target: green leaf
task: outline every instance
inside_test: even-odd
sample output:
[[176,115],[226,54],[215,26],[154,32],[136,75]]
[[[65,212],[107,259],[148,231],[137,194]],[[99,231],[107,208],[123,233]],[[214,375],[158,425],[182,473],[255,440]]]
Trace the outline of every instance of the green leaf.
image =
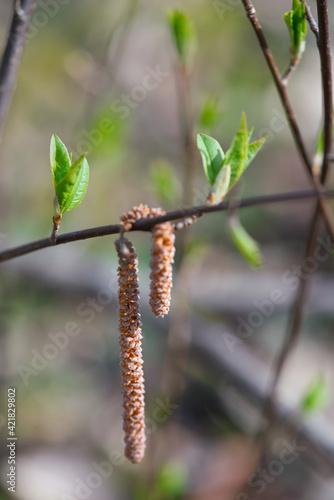
[[198,121],[198,127],[204,129],[211,129],[217,125],[222,119],[223,113],[219,108],[219,104],[218,99],[210,96],[204,102],[200,110]]
[[288,13],[283,14],[283,18],[288,28],[290,36],[291,36],[291,42],[293,42],[293,15],[292,11],[286,12]]
[[249,133],[247,127],[246,115],[242,113],[240,124],[236,135],[229,149],[226,153],[224,160],[224,165],[229,164],[231,168],[231,176],[230,181],[229,188],[230,190],[238,180],[241,175],[245,169],[245,165],[247,160],[248,152],[248,139]]
[[[205,173],[209,182],[213,187],[207,199],[207,203],[218,203],[235,184],[266,141],[269,136],[265,136],[249,144],[254,129],[247,130],[246,114],[242,113],[239,128],[232,142],[231,146],[224,156],[224,152],[218,142],[211,137],[204,134],[197,134],[197,146],[201,154]],[[228,177],[230,182],[226,188],[225,183]],[[224,167],[229,167],[225,170],[224,171]]]
[[301,2],[298,0],[293,0],[292,5],[292,10],[284,14],[283,18],[287,26],[290,36],[291,43],[291,47],[290,47],[292,63],[297,64],[301,56],[305,49],[307,26],[305,11],[305,0]]
[[254,142],[248,145],[248,151],[246,160],[243,171],[246,169],[257,154],[266,141],[268,139],[269,135],[267,135]]
[[54,186],[65,176],[67,172],[71,165],[71,159],[67,150],[67,149],[61,140],[54,133],[51,138],[50,151],[50,158],[51,168],[53,176],[53,182]]
[[224,153],[220,145],[216,140],[211,137],[204,134],[197,134],[197,146],[200,152],[202,157],[203,167],[207,178],[210,184],[213,185],[218,174],[223,165],[224,159]]
[[193,54],[195,46],[195,31],[193,23],[191,19],[183,12],[176,10],[174,10],[167,14],[167,18],[168,22],[179,57],[182,62],[189,62]]
[[156,488],[160,495],[157,495],[157,498],[171,499],[179,499],[184,497],[184,493],[186,488],[188,472],[186,467],[184,463],[178,462],[170,462],[163,465],[161,469],[158,471],[156,483]]
[[328,385],[325,381],[323,377],[319,376],[314,380],[312,381],[307,390],[303,398],[301,405],[301,410],[305,413],[309,413],[322,410],[328,403],[329,401],[330,390]]
[[68,170],[66,174],[55,186],[56,196],[58,197],[61,215],[67,210],[71,210],[80,204],[86,192],[89,179],[89,166],[84,153],[76,160]]
[[236,248],[240,254],[249,265],[254,268],[259,268],[262,264],[262,257],[261,252],[257,243],[246,231],[241,224],[239,220],[236,216],[229,217],[229,224],[228,228],[230,237]]
[[230,182],[231,173],[231,169],[230,165],[224,165],[221,169],[216,177],[214,184],[209,195],[207,199],[207,203],[214,205],[215,204],[220,203],[225,196],[228,191]]
[[154,161],[151,165],[150,180],[150,185],[152,190],[160,201],[170,203],[176,203],[179,193],[179,185],[176,178],[175,171],[171,165],[164,159]]

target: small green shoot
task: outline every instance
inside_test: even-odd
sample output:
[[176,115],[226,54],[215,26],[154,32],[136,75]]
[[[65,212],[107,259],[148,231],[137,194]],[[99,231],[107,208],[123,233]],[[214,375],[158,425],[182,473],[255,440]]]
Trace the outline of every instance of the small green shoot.
[[192,21],[190,17],[183,12],[178,10],[173,10],[166,15],[167,19],[172,36],[177,50],[180,61],[182,64],[186,64],[190,63],[193,57],[195,49],[196,41],[195,29]]
[[153,192],[160,202],[165,203],[176,203],[179,197],[180,187],[175,172],[174,168],[170,164],[170,163],[163,159],[159,159],[152,162],[150,172],[150,187]]
[[297,0],[292,0],[292,10],[284,14],[283,18],[287,26],[290,36],[291,46],[290,44],[291,61],[291,65],[297,65],[305,49],[306,41],[307,25],[305,11],[305,0],[301,1]]
[[250,143],[253,129],[248,130],[247,126],[246,115],[242,113],[240,124],[237,132],[228,151],[225,154],[218,141],[209,136],[202,134],[197,134],[197,146],[201,154],[205,174],[212,188],[207,200],[207,204],[216,204],[220,202],[239,179],[243,173],[259,151],[269,136],[263,137],[256,141]]
[[307,414],[314,413],[320,411],[327,406],[329,401],[330,391],[329,387],[325,380],[321,375],[312,380],[305,393],[300,406],[302,412]]
[[228,232],[231,239],[235,247],[244,260],[253,268],[257,268],[261,267],[262,263],[262,257],[260,249],[258,244],[247,232],[241,224],[239,220],[236,215],[232,215],[229,219]]
[[54,216],[62,216],[66,211],[71,210],[78,206],[83,199],[87,189],[89,178],[89,166],[84,154],[80,156],[77,160],[71,163],[71,158],[63,142],[54,134],[51,139],[50,152],[50,160],[53,179],[53,183],[55,191],[54,212]]

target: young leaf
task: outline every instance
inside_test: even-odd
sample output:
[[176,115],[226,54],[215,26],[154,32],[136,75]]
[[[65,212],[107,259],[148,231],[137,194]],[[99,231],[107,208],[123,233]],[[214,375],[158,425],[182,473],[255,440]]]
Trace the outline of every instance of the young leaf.
[[243,170],[244,172],[261,148],[266,141],[268,139],[269,135],[267,135],[263,137],[254,142],[249,144],[248,147],[248,151],[246,161]]
[[67,150],[67,149],[61,140],[54,134],[51,139],[50,150],[50,158],[51,168],[53,176],[53,182],[54,186],[65,176],[67,172],[71,165],[71,159]]
[[195,42],[195,31],[194,26],[191,19],[184,13],[174,9],[171,13],[167,14],[167,18],[169,25],[179,57],[182,62],[189,62],[190,59],[194,50]]
[[224,157],[224,153],[219,143],[214,139],[204,134],[197,134],[197,146],[201,154],[202,158],[204,171],[207,178],[210,184],[213,185],[218,174],[223,165]]
[[219,108],[219,103],[217,98],[212,97],[208,97],[204,102],[200,110],[198,121],[198,127],[202,129],[211,129],[217,125],[222,119],[223,113]]
[[215,204],[220,203],[225,196],[228,190],[230,182],[231,173],[231,169],[230,165],[224,165],[221,169],[216,177],[214,184],[209,195],[207,199],[207,203],[211,204]]
[[[206,176],[209,182],[213,187],[209,195],[207,203],[218,203],[233,186],[254,158],[268,137],[268,136],[263,137],[253,143],[249,144],[252,135],[253,127],[248,131],[246,117],[242,112],[239,128],[232,142],[231,146],[224,156],[224,152],[217,141],[209,136],[202,134],[197,134],[197,145],[202,157],[203,165]],[[224,184],[229,176],[229,183],[226,189]],[[227,170],[221,172],[221,169],[228,166]]]
[[243,227],[240,222],[238,218],[234,215],[229,218],[229,224],[228,228],[230,237],[236,248],[240,254],[249,265],[254,268],[259,268],[262,264],[262,257],[261,252],[257,243],[247,232]]
[[247,160],[248,152],[248,137],[249,133],[247,127],[246,115],[242,113],[240,124],[236,135],[229,149],[226,153],[224,161],[224,164],[229,164],[231,168],[231,176],[230,181],[229,188],[230,190],[237,181],[245,169],[245,165]]
[[84,153],[76,160],[68,170],[66,174],[55,186],[55,191],[59,201],[60,211],[62,215],[67,210],[71,210],[80,204],[86,192],[89,179],[89,166]]
[[325,407],[328,403],[329,397],[329,386],[325,381],[323,377],[318,377],[312,381],[307,390],[302,401],[301,405],[301,409],[304,413],[308,413],[312,412],[319,411]]
[[305,13],[305,0],[301,2],[298,0],[293,0],[292,5],[292,10],[284,14],[283,18],[287,26],[290,35],[291,45],[290,49],[291,53],[291,62],[294,64],[298,63],[305,49],[307,26],[306,18]]

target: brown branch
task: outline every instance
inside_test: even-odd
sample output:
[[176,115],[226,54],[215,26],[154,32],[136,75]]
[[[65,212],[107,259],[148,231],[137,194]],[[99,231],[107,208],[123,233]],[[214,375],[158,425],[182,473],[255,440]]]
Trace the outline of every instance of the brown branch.
[[305,3],[305,8],[306,18],[309,24],[311,30],[314,34],[316,38],[317,39],[318,39],[319,33],[319,29],[315,20],[312,15],[310,8],[306,2]]
[[[326,0],[317,0],[318,7],[319,29],[319,33],[318,44],[321,62],[321,67],[324,101],[324,154],[321,178],[321,185],[325,182],[327,176],[332,142],[332,84],[331,55],[329,31],[328,12],[327,4]],[[268,405],[267,411],[269,412],[272,407],[274,397],[277,384],[284,366],[291,352],[299,339],[303,310],[307,288],[307,281],[302,279],[297,294],[295,304],[292,310],[292,316],[291,327],[287,334],[286,342],[279,356],[275,370],[272,388],[272,393]],[[324,200],[319,198],[313,218],[305,252],[305,258],[310,257],[313,252],[319,227],[321,211],[329,209],[327,202],[321,206]]]
[[[277,360],[272,380],[268,398],[264,412],[264,415],[268,423],[268,427],[264,433],[267,437],[273,424],[272,417],[274,417],[273,410],[275,404],[277,384],[289,356],[300,338],[300,330],[303,314],[309,280],[307,279],[301,279],[294,304],[291,311],[291,317],[290,324],[287,331],[285,342]],[[310,229],[305,252],[305,260],[312,256],[315,247],[317,234],[319,230],[319,224],[321,220],[320,216],[321,212],[318,202],[315,210]]]
[[17,3],[13,2],[14,10],[10,28],[8,34],[6,45],[0,68],[0,138],[2,133],[5,118],[8,110],[15,85],[18,70],[25,41],[25,37],[29,23],[35,4],[35,0],[21,0],[20,10],[17,7]]
[[[307,5],[306,16],[317,38],[320,53],[325,113],[325,132],[326,136],[321,178],[312,174],[312,166],[308,157],[304,144],[286,89],[286,81],[282,80],[280,76],[256,15],[256,12],[250,0],[242,0],[248,17],[254,29],[270,70],[272,74],[296,144],[310,178],[319,195],[317,206],[313,218],[305,254],[309,256],[313,250],[316,236],[318,231],[321,212],[327,225],[333,243],[333,235],[333,217],[330,206],[321,194],[324,190],[324,182],[327,176],[332,142],[332,87],[331,60],[327,4],[326,0],[318,0],[319,36],[317,32],[317,27]],[[264,451],[272,428],[275,423],[275,419],[273,411],[275,403],[275,398],[278,381],[286,362],[300,335],[300,329],[305,301],[308,281],[303,279],[299,286],[295,304],[291,314],[291,325],[287,332],[285,342],[279,356],[275,367],[270,392],[264,410],[264,414],[267,418],[267,426],[262,430],[260,438]]]
[[[318,44],[321,62],[321,67],[324,101],[324,154],[321,178],[321,185],[325,182],[327,175],[330,158],[329,156],[332,144],[332,84],[331,61],[331,54],[329,32],[328,12],[326,0],[317,0],[318,7],[319,31]],[[301,280],[292,312],[291,326],[287,333],[286,340],[277,362],[272,383],[272,388],[265,412],[269,418],[273,407],[277,384],[284,366],[291,352],[299,339],[302,318],[307,289],[308,280]],[[321,206],[323,200],[319,199],[314,214],[307,243],[305,254],[305,259],[311,256],[314,250],[317,235],[319,228],[321,210],[328,210],[328,204]],[[269,423],[272,420],[268,418]]]
[[286,87],[282,82],[280,73],[277,67],[268,45],[261,26],[257,17],[256,12],[251,0],[242,0],[248,17],[251,23],[256,35],[270,71],[273,77],[275,85],[282,103],[289,125],[299,152],[311,177],[312,175],[312,169],[311,162],[308,156],[299,128],[287,91]]
[[[280,73],[276,65],[257,17],[256,12],[251,0],[242,0],[247,16],[251,23],[257,37],[268,66],[270,70],[284,110],[296,145],[309,176],[309,178],[319,193],[322,191],[322,187],[318,179],[312,176],[312,164],[307,153],[305,145],[290,101],[284,81],[282,81]],[[334,240],[334,220],[331,211],[327,205],[326,200],[321,200],[320,205],[330,235],[333,242]],[[324,0],[318,0],[323,2]]]
[[[194,216],[199,217],[207,213],[227,211],[231,209],[231,201],[226,201],[212,207],[208,205],[196,206],[169,212],[162,216],[143,219],[133,224],[130,231],[150,231],[156,224]],[[294,192],[266,195],[235,201],[235,208],[241,209],[242,208],[253,207],[275,203],[310,199],[317,198],[320,200],[318,191],[314,189],[307,189]],[[63,234],[57,237],[56,246],[66,243],[120,233],[125,228],[118,224],[90,228]],[[14,248],[0,252],[0,262],[4,262],[23,255],[45,248],[52,246],[51,238],[45,238]],[[324,192],[322,196],[328,198],[334,198],[334,190]]]
[[324,120],[324,152],[321,176],[321,182],[324,183],[327,177],[329,165],[329,154],[331,153],[332,143],[333,110],[332,76],[332,61],[328,11],[327,0],[317,0],[318,16],[319,30],[318,45],[320,57],[323,92]]

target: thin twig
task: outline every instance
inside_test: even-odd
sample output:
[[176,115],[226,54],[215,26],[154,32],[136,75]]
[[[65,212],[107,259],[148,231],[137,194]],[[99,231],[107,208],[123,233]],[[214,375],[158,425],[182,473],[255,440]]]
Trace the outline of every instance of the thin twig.
[[[331,150],[332,142],[332,86],[331,55],[329,31],[328,12],[327,4],[326,0],[317,0],[318,7],[319,29],[319,33],[318,44],[321,62],[321,67],[324,101],[324,154],[321,177],[321,184],[325,182],[327,176],[329,163],[329,154]],[[307,288],[307,280],[301,280],[292,312],[292,316],[291,327],[287,334],[286,341],[278,359],[273,378],[271,395],[265,412],[270,413],[275,395],[277,384],[284,366],[300,335],[300,330],[303,310]],[[321,211],[327,209],[328,205],[321,207],[321,200],[319,198],[312,221],[305,254],[306,259],[312,255],[314,248],[319,227]]]
[[[320,52],[323,86],[325,113],[325,120],[326,136],[321,178],[312,175],[312,165],[309,159],[286,89],[286,81],[282,80],[280,76],[256,15],[256,12],[250,0],[242,0],[248,17],[250,20],[273,77],[296,144],[310,178],[320,196],[314,214],[306,250],[306,256],[310,255],[314,246],[320,220],[321,211],[333,241],[333,217],[330,206],[321,194],[324,190],[324,182],[327,175],[332,139],[332,89],[331,58],[329,37],[328,14],[326,0],[318,0],[319,38],[316,25],[308,7],[306,14],[312,30],[316,35]],[[303,310],[306,294],[308,281],[302,280],[300,284],[292,314],[291,328],[289,328],[283,348],[279,356],[274,372],[271,390],[264,412],[267,417],[267,425],[261,433],[260,440],[262,444],[262,449],[265,450],[267,440],[274,422],[271,411],[275,402],[275,395],[278,381],[287,359],[299,337]]]
[[0,68],[0,139],[2,132],[5,118],[8,110],[15,85],[17,73],[21,58],[23,46],[25,42],[25,37],[31,15],[35,6],[35,0],[21,0],[20,10],[17,7],[17,3],[13,1],[13,15]]
[[60,225],[61,217],[62,219],[61,215],[59,215],[53,217],[53,224],[52,231],[50,239],[52,245],[56,245],[57,237]]
[[286,84],[287,86],[288,80],[295,69],[296,69],[297,65],[297,64],[291,61],[288,68],[287,69],[282,76],[281,79],[285,86]]
[[[140,220],[132,225],[131,231],[150,231],[156,224],[194,216],[199,217],[206,213],[221,212],[231,209],[231,204],[228,200],[217,205],[211,206],[206,205],[196,206],[169,212],[162,216]],[[319,193],[314,189],[307,189],[294,192],[260,196],[236,201],[238,209],[249,207],[253,207],[275,203],[319,198]],[[120,233],[125,228],[118,224],[90,228],[63,234],[57,237],[56,246],[66,243]],[[28,244],[0,252],[0,262],[4,262],[23,255],[45,248],[52,246],[50,238],[35,241]],[[334,191],[323,192],[322,196],[328,198],[334,198]]]
[[[268,423],[268,427],[266,430],[266,435],[268,435],[271,428],[272,420],[272,412],[276,396],[277,384],[288,358],[298,341],[300,336],[300,330],[303,313],[309,280],[307,279],[301,279],[297,293],[294,305],[291,312],[291,319],[283,348],[279,355],[274,371],[273,378],[271,384],[271,388],[264,412],[264,415],[267,419]],[[319,227],[321,211],[318,202],[315,210],[310,229],[305,252],[305,261],[313,255],[316,242],[316,237],[319,231]]]
[[268,66],[271,72],[287,118],[291,131],[300,154],[310,175],[312,176],[311,162],[307,153],[293,109],[285,86],[282,82],[280,73],[277,67],[268,45],[261,26],[257,17],[256,12],[251,0],[242,0],[248,17],[251,23],[257,37]]
[[[309,175],[310,180],[318,191],[321,194],[322,187],[318,179],[313,177],[312,172],[312,164],[307,152],[287,91],[285,83],[281,79],[280,73],[276,65],[273,57],[269,48],[261,26],[257,17],[256,12],[251,0],[242,0],[248,17],[251,23],[257,37],[268,66],[271,72],[289,124],[296,145],[300,155],[303,160],[306,169]],[[334,241],[334,221],[332,213],[329,207],[324,206],[328,203],[324,199],[320,204],[332,241]]]
[[309,24],[311,30],[314,34],[316,38],[317,39],[318,39],[319,33],[319,29],[317,24],[315,20],[312,15],[310,8],[306,2],[305,3],[305,10],[306,18]]
[[[329,163],[329,154],[331,150],[332,142],[332,86],[331,55],[329,31],[328,12],[327,4],[326,0],[318,0],[319,35],[318,44],[321,62],[321,67],[324,101],[324,154],[321,178],[321,184],[325,182],[327,176]],[[304,303],[306,295],[307,285],[307,281],[302,279],[298,290],[295,305],[292,311],[292,317],[291,328],[287,335],[286,342],[280,354],[275,370],[273,382],[271,398],[268,404],[269,412],[273,401],[278,380],[289,355],[296,344],[299,337]],[[313,252],[319,227],[321,211],[328,209],[328,205],[321,207],[321,198],[317,204],[313,218],[309,235],[305,254],[305,258],[310,257]]]
[[320,57],[323,92],[324,120],[324,152],[321,176],[321,182],[324,183],[327,177],[329,165],[329,161],[328,156],[331,152],[332,144],[333,109],[332,73],[332,60],[330,40],[330,35],[328,9],[327,0],[317,0],[319,31],[318,45]]

